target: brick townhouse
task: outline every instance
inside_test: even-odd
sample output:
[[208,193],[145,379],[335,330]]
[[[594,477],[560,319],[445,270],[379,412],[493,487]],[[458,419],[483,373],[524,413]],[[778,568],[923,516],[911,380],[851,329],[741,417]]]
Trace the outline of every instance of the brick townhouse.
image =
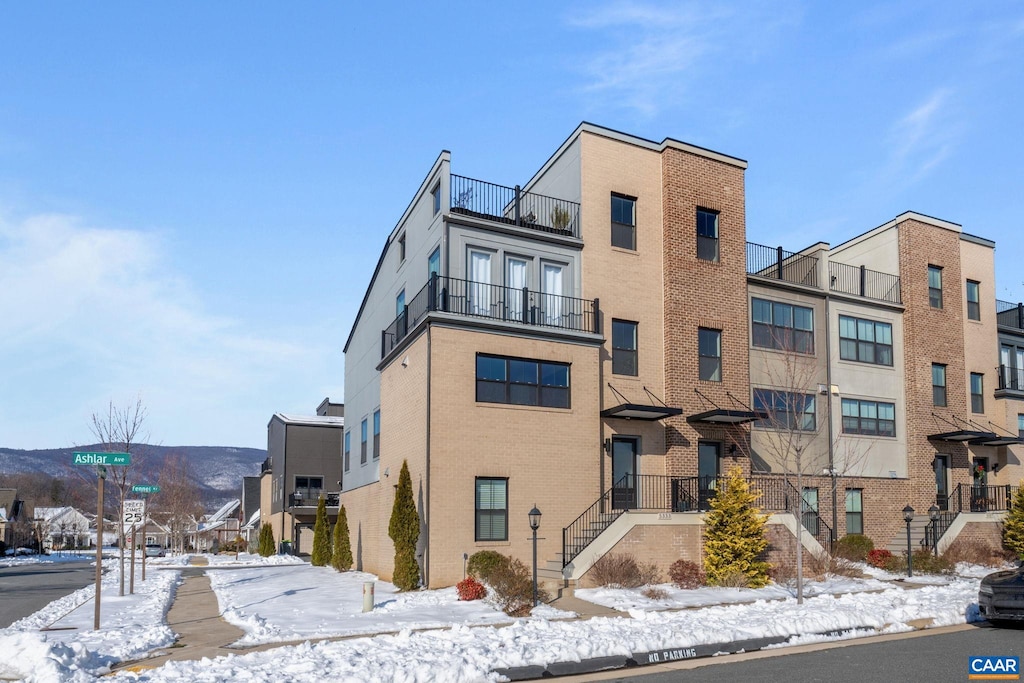
[[[1024,360],[1024,326],[996,325],[992,242],[964,234],[958,225],[910,213],[835,248],[822,242],[795,253],[746,241],[744,160],[671,139],[654,142],[583,122],[523,187],[506,187],[453,174],[448,151],[436,159],[386,243],[345,346],[346,415],[342,452],[342,489],[358,568],[390,577],[394,550],[387,531],[400,465],[408,462],[421,523],[419,558],[427,586],[451,585],[462,578],[467,555],[488,548],[527,560],[531,554],[528,511],[536,505],[542,513],[538,554],[548,577],[579,580],[603,552],[629,550],[664,566],[680,557],[699,558],[701,517],[723,471],[736,464],[761,492],[764,508],[779,513],[800,504],[809,544],[828,544],[832,536],[860,530],[885,545],[902,529],[902,508],[910,502],[926,520],[928,507],[939,502],[952,533],[977,506],[1001,507],[987,489],[1016,482],[1022,472],[1008,422],[1024,392],[1012,368],[1024,368],[1015,351],[1005,351],[1000,372],[1000,338],[1018,338]],[[944,367],[946,405],[934,405],[933,367]],[[774,517],[773,538],[793,537],[795,516]],[[943,306],[934,307],[934,268],[941,269]]]

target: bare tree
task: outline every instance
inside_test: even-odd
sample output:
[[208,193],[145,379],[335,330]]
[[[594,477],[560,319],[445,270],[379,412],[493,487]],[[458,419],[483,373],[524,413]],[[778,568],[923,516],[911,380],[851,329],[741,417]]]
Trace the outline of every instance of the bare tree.
[[170,532],[172,548],[180,552],[184,552],[186,538],[194,522],[202,513],[202,506],[198,485],[188,459],[179,454],[173,454],[167,458],[158,476],[160,491],[153,496],[154,511],[159,515]]
[[114,484],[118,492],[118,508],[117,523],[121,570],[119,594],[124,596],[125,555],[124,551],[125,539],[123,520],[124,503],[132,485],[130,479],[132,471],[140,466],[141,454],[138,447],[148,439],[148,434],[141,433],[148,412],[139,398],[123,407],[114,406],[113,400],[109,402],[106,413],[93,413],[91,421],[91,430],[101,445],[111,452],[123,452],[131,455],[130,465],[108,467],[108,481]]

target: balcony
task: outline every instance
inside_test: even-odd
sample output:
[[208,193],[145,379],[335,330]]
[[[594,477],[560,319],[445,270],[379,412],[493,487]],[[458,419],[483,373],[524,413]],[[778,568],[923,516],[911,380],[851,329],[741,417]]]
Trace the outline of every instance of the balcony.
[[580,207],[578,203],[523,191],[517,186],[511,188],[456,175],[450,175],[450,213],[495,221],[505,224],[567,237],[580,238]]
[[1015,303],[999,300],[996,301],[997,321],[998,325],[1024,331],[1024,303]]
[[300,507],[316,507],[322,494],[326,499],[326,503],[327,507],[338,507],[340,492],[326,492],[322,489],[316,488],[296,488],[289,496],[289,508]]
[[1002,391],[1019,392],[1024,394],[1024,369],[1014,367],[1005,365],[1000,365],[998,369],[998,384],[997,391]]
[[897,304],[901,304],[901,282],[899,276],[871,270],[863,266],[855,266],[829,261],[830,291],[855,295],[876,300]]
[[792,283],[816,288],[820,287],[818,280],[818,261],[817,257],[788,252],[781,247],[770,247],[753,243],[746,242],[746,274],[780,280]]
[[402,312],[381,334],[381,358],[385,357],[431,312],[440,312],[472,318],[487,319],[517,325],[597,334],[599,301],[564,296],[445,277],[434,274],[431,279],[408,303]]

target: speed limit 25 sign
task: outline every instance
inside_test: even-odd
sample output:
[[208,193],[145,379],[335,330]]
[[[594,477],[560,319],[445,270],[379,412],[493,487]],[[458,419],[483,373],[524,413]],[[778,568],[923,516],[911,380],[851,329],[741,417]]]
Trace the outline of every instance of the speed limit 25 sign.
[[124,503],[123,514],[124,512],[123,524],[127,526],[131,526],[143,523],[143,518],[145,506],[145,501],[141,500],[126,500]]

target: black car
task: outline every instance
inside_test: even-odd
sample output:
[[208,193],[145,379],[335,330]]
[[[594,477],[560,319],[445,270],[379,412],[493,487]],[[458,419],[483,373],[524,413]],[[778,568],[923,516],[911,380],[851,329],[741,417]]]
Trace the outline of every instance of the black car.
[[987,575],[982,579],[979,590],[979,605],[981,616],[993,623],[997,624],[1002,621],[1024,622],[1024,566],[1015,569],[997,572]]

